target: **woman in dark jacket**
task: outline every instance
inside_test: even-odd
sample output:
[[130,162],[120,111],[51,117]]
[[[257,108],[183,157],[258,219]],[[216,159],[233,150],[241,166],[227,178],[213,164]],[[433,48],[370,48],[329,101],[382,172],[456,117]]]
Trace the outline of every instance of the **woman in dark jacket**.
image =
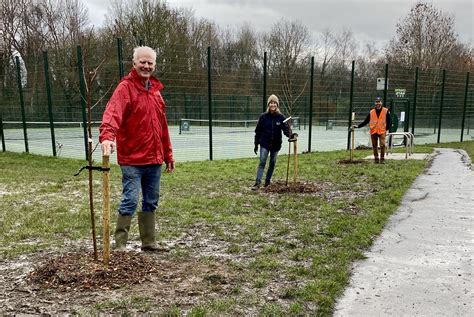
[[260,144],[260,159],[257,171],[256,181],[253,187],[256,189],[260,187],[262,178],[268,156],[270,153],[270,160],[265,181],[265,186],[269,186],[276,163],[277,156],[282,144],[282,132],[288,137],[290,137],[290,130],[288,124],[284,122],[285,116],[280,113],[279,106],[279,101],[277,96],[272,94],[268,99],[267,104],[267,111],[261,114],[258,121],[255,131],[255,144],[254,151],[256,155]]

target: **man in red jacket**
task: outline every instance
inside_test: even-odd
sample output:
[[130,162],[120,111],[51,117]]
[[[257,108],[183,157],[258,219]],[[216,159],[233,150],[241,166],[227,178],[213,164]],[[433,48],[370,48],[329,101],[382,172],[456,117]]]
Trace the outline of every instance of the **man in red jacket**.
[[119,250],[125,250],[132,218],[138,205],[140,190],[142,193],[142,211],[138,213],[139,228],[143,251],[159,251],[155,238],[155,211],[158,205],[160,190],[161,166],[165,163],[167,172],[172,172],[174,168],[174,162],[165,111],[165,104],[160,91],[165,86],[152,75],[156,64],[156,53],[151,47],[141,46],[135,48],[133,54],[133,70],[121,80],[109,101],[103,115],[99,138],[103,155],[109,155],[117,148],[117,159],[122,171],[122,180],[123,190],[121,203],[118,210],[118,216],[115,234],[115,247]]

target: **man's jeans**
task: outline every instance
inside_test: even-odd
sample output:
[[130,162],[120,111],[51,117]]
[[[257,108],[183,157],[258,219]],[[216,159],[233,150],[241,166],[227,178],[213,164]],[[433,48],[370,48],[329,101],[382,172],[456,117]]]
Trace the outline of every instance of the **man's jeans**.
[[122,200],[118,211],[121,216],[132,216],[135,212],[138,205],[140,189],[142,193],[142,212],[151,212],[155,211],[158,205],[160,190],[161,165],[145,165],[143,166],[121,166],[122,174],[122,185],[123,187]]
[[276,163],[278,151],[270,151],[265,148],[261,147],[260,148],[260,161],[258,167],[256,181],[257,184],[261,184],[261,182],[264,170],[269,153],[270,155],[270,160],[268,169],[266,175],[266,184],[270,183],[270,182]]

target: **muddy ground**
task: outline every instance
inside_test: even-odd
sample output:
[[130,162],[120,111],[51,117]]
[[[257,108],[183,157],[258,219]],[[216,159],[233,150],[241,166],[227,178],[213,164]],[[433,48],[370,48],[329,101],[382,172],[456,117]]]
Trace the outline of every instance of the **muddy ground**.
[[[178,310],[180,314],[184,314],[194,307],[208,304],[211,300],[230,299],[240,304],[234,305],[233,315],[257,315],[255,308],[271,302],[288,308],[292,303],[285,292],[290,287],[296,287],[305,281],[292,281],[276,274],[264,287],[256,288],[252,279],[242,268],[253,260],[252,252],[261,246],[243,245],[244,253],[228,253],[228,243],[211,234],[206,234],[207,230],[198,224],[173,241],[165,241],[171,252],[141,253],[138,239],[129,242],[127,252],[111,252],[110,266],[106,267],[99,260],[103,257],[98,253],[99,262],[94,259],[90,241],[72,241],[64,248],[56,250],[47,250],[0,262],[0,314],[5,315],[31,314],[38,315],[51,315],[74,314],[87,315],[100,313],[105,314],[169,314]],[[288,186],[283,182],[277,182],[258,190],[259,195],[276,195],[290,192],[294,193],[318,195],[327,200],[351,196],[355,192],[341,192],[328,190],[333,185],[324,183],[316,184],[312,183],[290,182]],[[312,311],[316,309],[315,304],[307,301],[304,305],[304,311]],[[344,212],[357,213],[361,210],[351,209]],[[360,192],[356,195],[367,196],[370,192]],[[244,304],[252,301],[251,305]]]
[[[167,253],[147,254],[132,252],[111,253],[111,264],[107,269],[99,262],[94,261],[93,253],[88,250],[67,253],[45,252],[22,257],[22,261],[1,263],[0,310],[4,315],[35,314],[47,315],[68,314],[81,314],[86,315],[94,309],[98,309],[103,313],[121,313],[127,307],[127,313],[162,313],[177,303],[182,311],[209,299],[224,296],[230,292],[235,282],[236,274],[224,263],[205,263],[190,257],[186,262]],[[132,303],[134,295],[137,303]],[[98,307],[96,303],[102,303],[102,307]],[[125,301],[120,305],[119,300]]]

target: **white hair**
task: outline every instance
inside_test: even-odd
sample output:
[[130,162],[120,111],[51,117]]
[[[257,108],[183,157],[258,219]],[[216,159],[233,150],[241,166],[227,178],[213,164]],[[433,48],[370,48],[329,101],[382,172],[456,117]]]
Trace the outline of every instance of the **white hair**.
[[133,60],[134,62],[138,60],[138,56],[139,52],[146,51],[152,54],[153,59],[156,63],[156,58],[157,54],[155,50],[150,47],[146,46],[137,46],[139,47],[135,47],[133,51]]

